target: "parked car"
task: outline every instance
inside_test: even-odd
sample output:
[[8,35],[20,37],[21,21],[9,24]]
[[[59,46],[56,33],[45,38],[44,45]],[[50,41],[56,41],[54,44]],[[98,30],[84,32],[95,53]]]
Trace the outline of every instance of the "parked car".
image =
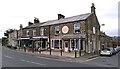
[[115,54],[115,50],[112,48],[104,48],[106,49],[102,49],[100,53],[100,55],[107,55],[111,56],[111,55]]

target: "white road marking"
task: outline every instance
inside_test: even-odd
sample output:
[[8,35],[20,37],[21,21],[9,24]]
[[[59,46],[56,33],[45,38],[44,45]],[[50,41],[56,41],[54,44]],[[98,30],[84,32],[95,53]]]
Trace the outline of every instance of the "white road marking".
[[13,57],[8,56],[4,56],[6,55],[3,56],[11,59]]
[[21,62],[22,61],[35,64],[45,66],[46,64],[39,63],[30,61],[24,60],[22,58]]

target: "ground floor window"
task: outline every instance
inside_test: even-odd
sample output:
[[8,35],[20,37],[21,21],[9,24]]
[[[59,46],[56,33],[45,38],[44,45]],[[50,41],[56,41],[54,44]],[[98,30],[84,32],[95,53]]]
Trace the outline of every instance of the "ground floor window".
[[61,49],[62,45],[62,40],[52,40],[52,48],[55,49]]
[[75,50],[75,41],[73,40],[71,40],[71,49],[74,50]]
[[93,45],[92,50],[94,53],[95,49],[95,40],[93,40]]
[[75,50],[75,47],[77,51],[78,50],[80,49],[79,39],[74,39],[69,41],[72,41],[70,42],[71,44],[71,50]]
[[55,49],[59,49],[59,40],[55,40],[54,43],[55,41],[54,47]]

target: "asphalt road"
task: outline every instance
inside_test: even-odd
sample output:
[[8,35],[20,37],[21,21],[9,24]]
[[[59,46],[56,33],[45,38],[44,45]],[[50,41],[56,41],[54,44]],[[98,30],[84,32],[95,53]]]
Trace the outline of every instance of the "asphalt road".
[[69,62],[60,61],[47,59],[42,58],[38,58],[34,56],[20,54],[13,51],[9,50],[8,49],[3,47],[2,50],[2,67],[99,67],[97,66],[86,64],[81,63]]
[[118,65],[118,55],[116,55],[109,57],[103,56],[91,61],[79,63],[73,62],[67,62],[54,60],[48,59],[40,58],[33,56],[29,55],[25,55],[18,53],[14,51],[12,51],[7,48],[3,47],[2,50],[2,67],[117,67]]
[[108,67],[116,67],[120,66],[120,52],[115,55],[109,56],[100,56],[96,59],[88,62],[84,62],[87,64],[96,65],[106,66],[105,67],[107,66]]

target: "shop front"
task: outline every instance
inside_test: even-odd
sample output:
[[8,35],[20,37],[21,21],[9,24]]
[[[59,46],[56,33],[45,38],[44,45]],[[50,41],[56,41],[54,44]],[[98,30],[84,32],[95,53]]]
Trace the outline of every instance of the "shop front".
[[84,51],[85,49],[85,38],[84,40],[85,37],[80,34],[68,34],[70,35],[66,34],[68,35],[63,35],[62,38],[64,46],[64,51],[67,52],[71,52],[76,50],[77,51],[81,51],[79,50]]
[[37,49],[38,49],[40,46],[41,50],[46,50],[48,47],[48,37],[44,37],[46,36],[42,37],[33,37],[29,40],[32,42],[32,46]]
[[30,43],[30,38],[18,38],[18,46],[19,48],[23,48],[25,47],[23,46],[28,47]]

